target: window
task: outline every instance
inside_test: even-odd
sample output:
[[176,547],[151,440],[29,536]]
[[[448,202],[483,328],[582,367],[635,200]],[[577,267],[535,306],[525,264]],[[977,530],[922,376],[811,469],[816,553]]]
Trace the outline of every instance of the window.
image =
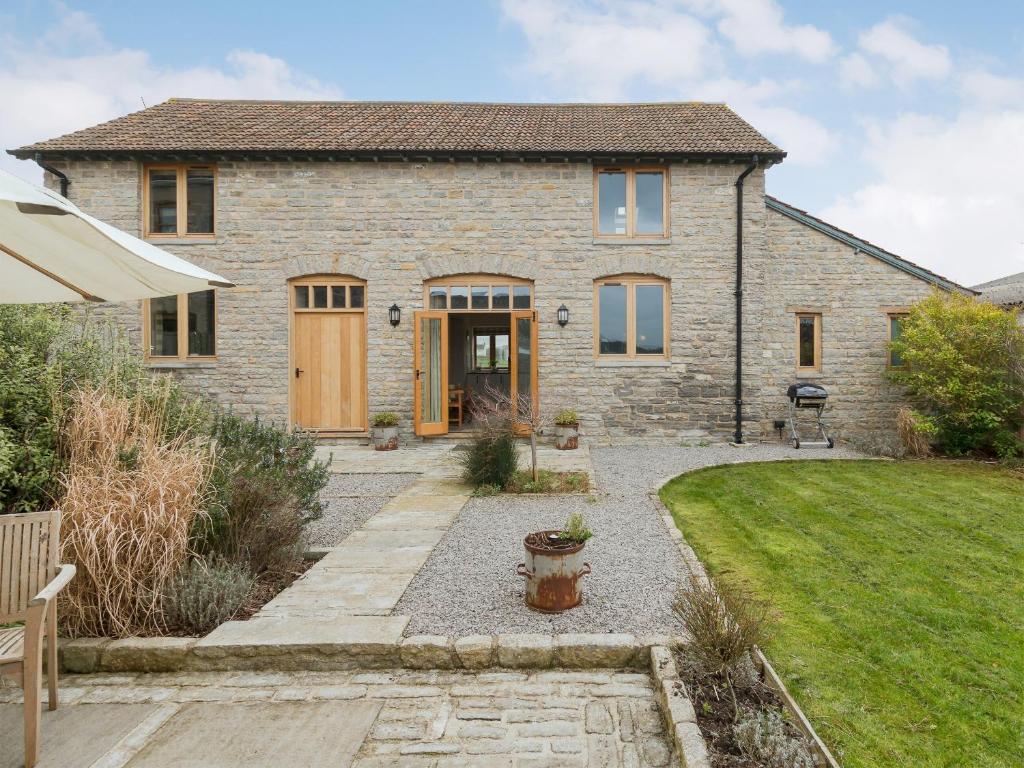
[[668,281],[658,277],[638,275],[603,278],[595,282],[595,353],[597,357],[631,359],[668,358]]
[[508,329],[473,329],[473,368],[477,371],[488,370],[509,369],[510,336]]
[[[888,314],[888,336],[890,343],[899,340],[901,336],[901,323],[908,315],[902,312],[898,313],[894,312]],[[890,347],[887,347],[887,364],[889,368],[902,368],[906,366],[905,362],[899,354]]]
[[454,277],[434,279],[426,286],[424,292],[424,306],[428,309],[443,309],[461,311],[503,311],[532,309],[532,286],[525,280],[494,275],[466,275]]
[[816,313],[797,313],[796,318],[797,352],[797,373],[821,372],[821,315]]
[[197,165],[146,166],[144,177],[144,231],[147,237],[174,237],[209,236],[215,233],[215,204],[216,174],[213,166]]
[[645,237],[663,238],[668,236],[667,207],[667,169],[600,168],[595,170],[594,193],[595,197],[594,216],[594,235],[599,238],[622,239]]
[[204,291],[150,299],[145,302],[144,342],[146,346],[146,358],[154,360],[178,360],[213,359],[216,354],[216,295],[213,289]]
[[324,310],[328,311],[343,310],[363,310],[365,306],[365,285],[327,277],[319,278],[303,278],[302,282],[292,282],[293,308],[297,310]]

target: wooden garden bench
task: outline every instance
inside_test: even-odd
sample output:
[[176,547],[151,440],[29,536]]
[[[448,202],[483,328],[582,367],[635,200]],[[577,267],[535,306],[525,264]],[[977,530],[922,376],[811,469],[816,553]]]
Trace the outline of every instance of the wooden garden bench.
[[38,760],[42,688],[43,634],[47,634],[48,709],[55,710],[58,704],[57,679],[58,661],[56,595],[75,575],[74,565],[57,565],[59,553],[60,511],[0,515],[0,625],[24,621],[24,625],[0,629],[0,674],[11,676],[20,682],[24,691],[25,768],[33,768]]

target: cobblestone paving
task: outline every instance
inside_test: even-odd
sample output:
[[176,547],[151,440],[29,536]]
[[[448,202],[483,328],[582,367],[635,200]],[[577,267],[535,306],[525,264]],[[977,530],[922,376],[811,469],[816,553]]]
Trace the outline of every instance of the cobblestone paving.
[[[160,737],[160,727],[174,727],[175,717],[187,718],[188,708],[200,702],[248,703],[264,706],[331,701],[373,701],[381,705],[352,762],[358,768],[477,766],[519,768],[546,766],[595,768],[636,767],[660,768],[670,764],[671,752],[648,675],[617,671],[458,672],[400,670],[379,672],[283,673],[239,672],[227,673],[67,676],[61,681],[62,711],[95,704],[160,705],[159,728],[148,719],[145,733],[130,735],[111,751],[122,758],[102,764],[133,766],[133,755],[145,751],[145,744]],[[0,689],[0,704],[17,702],[21,692],[11,687]]]

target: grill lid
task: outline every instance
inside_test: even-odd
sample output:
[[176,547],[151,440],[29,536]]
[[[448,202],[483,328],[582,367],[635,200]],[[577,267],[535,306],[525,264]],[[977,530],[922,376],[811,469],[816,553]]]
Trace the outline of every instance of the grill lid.
[[828,396],[827,392],[823,386],[802,382],[797,382],[792,384],[788,387],[787,394],[788,398],[792,401],[796,401],[800,399],[811,400],[825,400]]

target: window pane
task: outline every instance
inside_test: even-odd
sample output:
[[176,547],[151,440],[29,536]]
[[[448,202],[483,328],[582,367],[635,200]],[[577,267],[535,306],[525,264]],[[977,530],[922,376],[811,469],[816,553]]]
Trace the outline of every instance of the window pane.
[[450,309],[468,309],[468,287],[452,287],[450,290]]
[[188,316],[188,356],[211,356],[215,354],[215,299],[213,290],[207,290],[188,294],[187,298]]
[[331,286],[331,306],[335,308],[346,308],[346,290],[345,286]]
[[662,172],[637,172],[636,177],[636,218],[635,231],[639,234],[664,234],[664,176]]
[[494,286],[492,289],[492,309],[508,309],[510,306],[509,300],[510,292],[509,286]]
[[429,309],[447,309],[447,288],[444,286],[434,286],[429,289]]
[[350,308],[363,308],[365,301],[365,286],[352,285],[350,287]]
[[801,316],[799,319],[799,366],[810,368],[816,367],[815,351],[815,322],[816,318],[812,316]]
[[660,285],[637,285],[635,300],[636,324],[636,354],[664,354],[664,287]]
[[499,368],[509,368],[510,340],[509,334],[504,334],[495,334],[494,338],[495,346],[495,352],[494,365]]
[[309,307],[308,286],[295,286],[295,307],[302,309]]
[[189,169],[186,173],[187,233],[214,233],[214,174],[212,169]]
[[313,287],[313,300],[315,308],[327,308],[327,286],[317,285]]
[[150,355],[155,356],[169,356],[176,357],[178,353],[178,331],[177,296],[168,296],[150,300]]
[[[890,316],[890,341],[899,341],[901,334],[901,322],[902,318],[899,316]],[[901,355],[894,350],[890,350],[890,365],[894,367],[900,367],[904,364]]]
[[626,286],[622,285],[600,285],[599,290],[599,354],[627,354],[627,344]]
[[472,309],[488,309],[488,299],[489,289],[485,286],[475,286],[471,288],[472,298]]
[[608,235],[626,235],[626,174],[622,172],[600,172],[598,176],[599,234]]
[[521,397],[532,397],[532,362],[534,351],[532,347],[532,318],[516,318],[517,346],[517,368],[515,385],[517,394]]
[[531,306],[531,288],[528,286],[515,286],[513,289],[513,309],[529,309]]
[[176,195],[177,173],[173,170],[153,170],[149,171],[150,221],[150,232],[177,234],[177,208]]
[[474,337],[475,366],[480,369],[491,367],[492,363],[490,359],[490,344],[491,336],[488,334],[479,334]]

